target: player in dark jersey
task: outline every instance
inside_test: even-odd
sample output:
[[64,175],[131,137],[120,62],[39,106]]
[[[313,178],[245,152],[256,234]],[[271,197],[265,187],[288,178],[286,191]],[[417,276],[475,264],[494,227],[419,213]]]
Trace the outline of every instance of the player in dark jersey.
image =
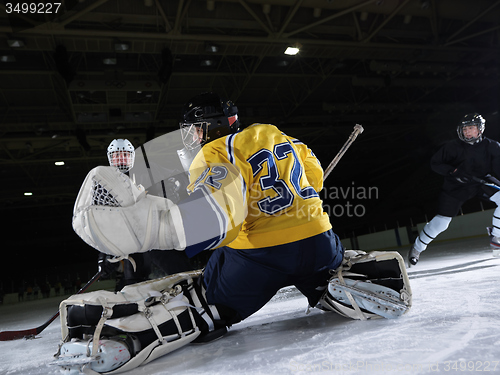
[[[457,214],[464,203],[474,197],[486,198],[500,205],[500,191],[486,184],[500,185],[499,181],[493,176],[500,176],[500,144],[496,141],[483,136],[486,121],[479,113],[472,113],[464,116],[457,128],[458,138],[448,142],[431,158],[431,167],[434,172],[444,176],[444,181],[439,199],[437,214],[422,230],[409,251],[408,258],[409,266],[417,264],[421,252],[425,250],[429,243],[441,233],[446,230],[453,217]],[[493,214],[492,227],[488,229],[492,248],[500,248],[500,208],[497,207]]]

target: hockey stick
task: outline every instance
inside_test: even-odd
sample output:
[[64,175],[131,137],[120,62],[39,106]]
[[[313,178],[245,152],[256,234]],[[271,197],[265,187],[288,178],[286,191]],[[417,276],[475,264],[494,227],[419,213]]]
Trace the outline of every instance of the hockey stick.
[[325,170],[324,175],[323,181],[325,181],[327,177],[328,177],[330,173],[335,167],[344,154],[359,134],[361,134],[364,130],[362,126],[363,125],[356,124],[353,131],[341,149],[332,161]]
[[[19,339],[24,338],[30,338],[35,336],[39,334],[51,323],[60,315],[59,311],[44,323],[38,327],[24,330],[12,331],[0,331],[0,341],[6,341]],[[86,290],[101,276],[101,272],[97,272],[76,294],[80,294]]]
[[472,177],[473,180],[484,185],[484,186],[488,186],[500,191],[500,186],[497,185],[493,183],[487,182],[487,181],[476,177]]

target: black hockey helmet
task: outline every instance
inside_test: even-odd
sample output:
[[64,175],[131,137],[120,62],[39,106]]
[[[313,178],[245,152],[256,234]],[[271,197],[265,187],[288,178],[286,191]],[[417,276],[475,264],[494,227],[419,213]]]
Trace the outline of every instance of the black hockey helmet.
[[[182,118],[180,125],[183,142],[187,149],[193,149],[199,146],[221,137],[235,132],[239,130],[238,110],[232,101],[221,98],[218,94],[211,92],[207,92],[196,96],[189,100],[184,106],[182,112]],[[199,129],[203,130],[203,133],[200,144],[196,134]]]
[[[461,121],[457,128],[457,132],[460,139],[465,142],[470,143],[474,143],[482,139],[482,135],[485,129],[485,124],[486,120],[478,113],[469,113],[464,116]],[[477,137],[466,138],[463,133],[463,128],[469,126],[476,126],[479,133]]]

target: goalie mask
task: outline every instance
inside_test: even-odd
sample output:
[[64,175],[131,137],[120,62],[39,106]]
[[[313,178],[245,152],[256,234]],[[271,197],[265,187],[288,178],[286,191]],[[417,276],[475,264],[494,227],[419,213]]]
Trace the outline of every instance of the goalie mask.
[[482,139],[482,135],[485,129],[485,120],[480,114],[476,113],[472,113],[470,114],[466,114],[461,121],[460,125],[457,128],[457,132],[460,139],[465,142],[470,144],[474,144]]
[[126,139],[115,139],[109,144],[107,151],[108,160],[110,165],[118,168],[122,173],[126,173],[133,167],[135,159],[135,150],[131,142]]
[[238,115],[238,108],[229,100],[224,100],[214,93],[203,93],[193,98],[184,105],[180,125],[183,142],[185,146],[188,150],[192,150],[213,140],[238,131],[239,126]]

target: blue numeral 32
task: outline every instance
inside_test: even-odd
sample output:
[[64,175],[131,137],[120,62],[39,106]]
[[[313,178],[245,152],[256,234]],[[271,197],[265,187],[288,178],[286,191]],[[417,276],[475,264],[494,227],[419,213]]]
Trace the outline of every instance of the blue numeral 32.
[[260,186],[263,191],[270,189],[274,190],[277,194],[274,198],[268,197],[264,198],[258,201],[258,206],[261,211],[267,214],[271,215],[276,213],[291,206],[294,200],[294,195],[284,180],[280,178],[278,169],[274,156],[278,162],[291,156],[293,159],[293,164],[289,180],[296,194],[303,199],[307,199],[319,196],[311,186],[307,186],[301,189],[299,184],[303,169],[291,144],[286,142],[274,146],[273,152],[266,149],[261,149],[249,158],[247,160],[252,167],[254,177],[263,169],[264,162],[267,167],[267,175],[262,176],[259,180]]

